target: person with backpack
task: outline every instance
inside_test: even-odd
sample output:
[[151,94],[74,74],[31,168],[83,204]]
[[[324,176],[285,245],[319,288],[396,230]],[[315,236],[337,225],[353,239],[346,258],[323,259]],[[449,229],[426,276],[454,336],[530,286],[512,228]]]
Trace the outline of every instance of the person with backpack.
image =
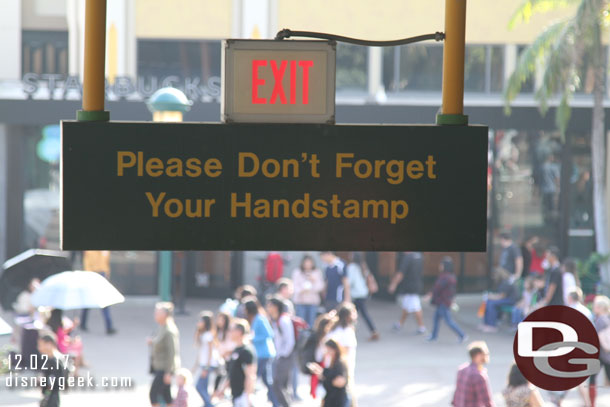
[[257,377],[261,378],[268,390],[267,397],[274,407],[279,406],[278,401],[273,389],[273,381],[272,370],[273,362],[276,356],[276,350],[273,338],[274,332],[266,315],[256,297],[249,297],[244,300],[244,305],[248,321],[251,327],[252,334],[252,345],[254,346],[257,358]]
[[371,333],[370,341],[374,341],[379,340],[380,336],[370,315],[369,315],[366,303],[370,294],[367,282],[370,272],[361,252],[350,252],[350,261],[347,266],[346,271],[350,286],[350,291],[354,305],[359,314],[363,317],[366,324]]
[[276,296],[271,298],[267,304],[267,311],[272,323],[274,334],[274,341],[277,353],[273,366],[273,390],[280,407],[290,407],[290,396],[288,388],[294,362],[294,351],[296,342],[295,327],[291,317],[286,311],[285,304],[282,299]]

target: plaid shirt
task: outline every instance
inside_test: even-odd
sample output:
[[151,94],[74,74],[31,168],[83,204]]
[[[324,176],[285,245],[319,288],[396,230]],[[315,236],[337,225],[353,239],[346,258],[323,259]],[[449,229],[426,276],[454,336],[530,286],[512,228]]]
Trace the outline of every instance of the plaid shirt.
[[494,407],[486,369],[480,369],[473,363],[461,365],[458,371],[456,388],[452,403],[453,407]]
[[174,401],[174,406],[177,407],[187,407],[188,405],[188,393],[184,386],[182,386],[178,388],[178,390],[177,395]]
[[433,305],[445,305],[446,307],[450,307],[453,301],[455,295],[456,287],[456,280],[455,276],[451,273],[443,272],[437,279],[433,287],[432,292],[432,299],[431,301]]

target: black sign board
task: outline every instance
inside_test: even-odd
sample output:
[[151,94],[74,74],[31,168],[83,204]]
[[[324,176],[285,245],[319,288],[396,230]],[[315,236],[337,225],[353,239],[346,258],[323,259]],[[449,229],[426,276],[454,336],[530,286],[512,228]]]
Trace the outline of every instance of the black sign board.
[[121,250],[267,250],[484,251],[486,247],[487,154],[488,140],[487,128],[480,126],[430,126],[178,123],[78,122],[62,122],[62,248],[68,250],[98,249]]

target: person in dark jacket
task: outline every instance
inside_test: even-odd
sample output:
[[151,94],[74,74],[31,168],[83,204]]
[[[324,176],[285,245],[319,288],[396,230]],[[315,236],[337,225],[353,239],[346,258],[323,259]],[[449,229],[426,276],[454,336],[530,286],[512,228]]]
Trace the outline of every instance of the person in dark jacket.
[[398,301],[402,309],[400,320],[393,325],[394,330],[399,331],[406,321],[409,314],[414,314],[417,322],[417,334],[422,334],[426,332],[426,328],[423,321],[423,314],[419,295],[420,296],[423,285],[423,254],[420,252],[404,252],[400,261],[398,269],[393,278],[388,288],[388,292],[392,294],[396,293]]
[[453,263],[451,257],[444,257],[441,262],[439,268],[440,274],[436,281],[430,294],[431,302],[436,308],[434,318],[434,322],[432,334],[426,339],[431,342],[437,340],[441,320],[444,319],[447,324],[458,336],[458,342],[462,344],[468,337],[451,317],[451,306],[455,297],[457,281],[453,271]]

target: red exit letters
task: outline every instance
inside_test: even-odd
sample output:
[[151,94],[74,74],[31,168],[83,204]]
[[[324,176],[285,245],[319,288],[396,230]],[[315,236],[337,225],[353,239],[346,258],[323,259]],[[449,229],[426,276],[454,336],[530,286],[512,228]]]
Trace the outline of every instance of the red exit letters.
[[[269,60],[252,60],[252,104],[276,104],[279,98],[280,104],[296,104],[297,74],[298,67],[302,68],[302,104],[307,105],[309,102],[309,70],[315,63],[311,60],[302,60],[298,61],[294,60]],[[259,77],[259,68],[269,66],[270,67],[274,80],[273,90],[269,99],[258,96],[258,87],[265,85],[266,81]],[[289,65],[289,100],[287,100],[282,81]]]

